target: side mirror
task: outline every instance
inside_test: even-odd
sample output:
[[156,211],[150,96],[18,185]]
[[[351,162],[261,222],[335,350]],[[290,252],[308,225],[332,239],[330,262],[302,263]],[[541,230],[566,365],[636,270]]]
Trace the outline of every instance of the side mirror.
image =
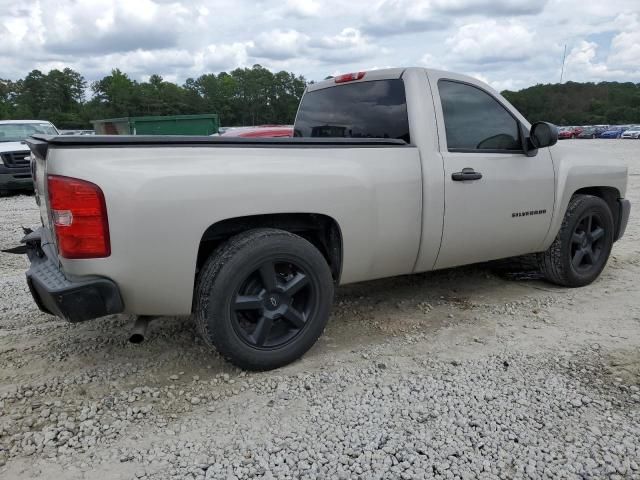
[[556,126],[548,122],[536,122],[531,127],[529,139],[532,147],[536,149],[552,146],[556,144],[558,140],[558,130]]

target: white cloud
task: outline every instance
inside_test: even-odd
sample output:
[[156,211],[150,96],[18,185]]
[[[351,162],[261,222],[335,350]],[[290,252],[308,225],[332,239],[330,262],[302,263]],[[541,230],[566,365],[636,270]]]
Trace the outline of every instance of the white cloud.
[[605,80],[618,79],[622,80],[628,74],[624,70],[616,69],[611,67],[605,62],[600,62],[596,61],[598,45],[594,42],[582,41],[573,48],[567,56],[565,66],[566,78],[577,81],[586,81],[596,79]]
[[565,78],[577,81],[615,80],[624,81],[638,81],[640,77],[640,14],[621,14],[613,21],[621,30],[612,37],[608,52],[603,52],[603,47],[594,41],[582,39],[572,47],[566,59],[565,69],[566,73]]
[[342,63],[365,59],[379,52],[385,52],[384,48],[375,46],[368,37],[364,35],[357,29],[349,27],[334,35],[324,35],[315,38],[295,30],[275,30],[259,34],[248,50],[248,54],[259,59],[265,59],[278,62],[294,59],[312,58],[320,62],[331,63]]
[[640,70],[640,14],[633,14],[635,15],[622,16],[617,20],[624,24],[624,31],[620,32],[612,39],[610,56],[608,62],[611,66],[627,70],[632,72]]
[[256,57],[277,60],[282,60],[296,57],[305,52],[310,37],[295,30],[275,30],[262,33],[257,36],[253,46],[249,49],[249,53]]
[[452,12],[464,14],[477,14],[481,13],[493,16],[524,15],[534,14],[542,12],[547,4],[547,0],[539,0],[535,1],[529,0],[433,0],[434,7],[443,12]]
[[443,55],[437,56],[430,53],[425,53],[421,58],[419,62],[419,66],[422,66],[428,68],[440,70],[449,70],[446,64],[442,62]]
[[349,0],[259,0],[192,0],[0,0],[0,78],[22,79],[30,70],[72,67],[92,81],[118,67],[140,80],[154,73],[181,81],[188,77],[259,63],[267,68],[290,70],[317,81],[332,72],[356,71],[375,65],[407,66],[420,65],[477,74],[497,88],[519,88],[540,82],[558,81],[564,44],[569,45],[565,79],[580,81],[618,80],[640,82],[640,0],[616,0],[615,7],[601,0],[582,0],[579,5],[569,0]]
[[41,19],[42,17],[42,11],[39,5],[35,5],[34,8],[27,11],[18,10],[15,5],[7,5],[6,9],[0,4],[2,8],[3,16],[0,20],[0,55],[5,54],[9,55],[16,54],[26,51],[39,49],[45,43],[44,32]]
[[[47,51],[63,53],[105,54],[140,49],[159,49],[177,46],[181,31],[188,26],[197,13],[177,3],[159,5],[152,0],[84,0],[73,4],[73,8],[52,8],[41,16],[46,41],[45,46]],[[171,26],[167,29],[166,18],[171,19]]]
[[326,62],[344,63],[368,58],[379,52],[382,53],[387,50],[383,47],[375,46],[368,37],[364,35],[357,28],[347,27],[339,33],[335,35],[326,35],[316,39],[312,39],[309,43],[310,48],[314,51],[316,58]]
[[521,88],[522,85],[510,78],[506,79],[498,80],[493,80],[488,76],[484,74],[476,72],[470,72],[469,75],[491,86],[495,90],[499,92],[506,90],[512,90]]
[[285,13],[290,15],[302,17],[312,17],[316,16],[320,13],[321,7],[318,1],[314,0],[287,0],[285,6]]
[[439,29],[444,27],[442,20],[438,19],[429,1],[411,0],[381,0],[370,9],[366,9],[364,26],[364,30],[370,34],[382,36],[387,35],[405,34],[432,29]]
[[235,68],[248,66],[248,57],[247,50],[253,46],[252,42],[246,43],[237,42],[230,44],[218,44],[210,45],[196,55],[196,75],[210,71],[217,71],[230,70]]
[[521,62],[536,52],[535,32],[530,29],[526,24],[513,20],[504,22],[491,19],[475,23],[471,23],[461,26],[455,34],[446,40],[446,44],[451,50],[451,54],[461,61],[473,63],[514,62]]

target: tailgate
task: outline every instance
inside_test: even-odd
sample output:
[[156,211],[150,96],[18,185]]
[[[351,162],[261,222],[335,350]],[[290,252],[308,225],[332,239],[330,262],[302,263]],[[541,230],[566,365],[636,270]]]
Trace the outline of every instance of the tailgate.
[[32,174],[34,178],[35,198],[39,207],[42,226],[49,230],[48,197],[46,189],[46,159],[40,159],[32,155]]
[[47,184],[46,180],[47,176],[47,166],[46,157],[48,149],[45,141],[29,138],[26,142],[31,150],[31,170],[34,183],[35,199],[40,211],[41,222],[46,232],[46,236],[51,237],[50,224],[50,220],[48,210],[48,201]]

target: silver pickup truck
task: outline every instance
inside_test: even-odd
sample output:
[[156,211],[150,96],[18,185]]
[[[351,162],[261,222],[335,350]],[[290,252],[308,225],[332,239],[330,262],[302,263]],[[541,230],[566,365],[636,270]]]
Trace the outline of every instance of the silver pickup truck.
[[628,169],[615,158],[599,156],[581,145],[556,145],[557,129],[544,121],[531,126],[517,110],[486,84],[465,76],[430,69],[408,68],[352,73],[309,85],[302,99],[294,125],[295,138],[258,139],[128,136],[33,136],[28,142],[33,154],[33,169],[42,227],[24,237],[31,263],[26,279],[40,309],[75,322],[123,312],[139,316],[139,325],[156,316],[191,315],[205,341],[236,365],[248,369],[272,369],[299,358],[314,344],[326,325],[336,285],[535,253],[547,280],[568,287],[584,286],[597,278],[605,266],[614,242],[623,235],[631,207],[625,196]]

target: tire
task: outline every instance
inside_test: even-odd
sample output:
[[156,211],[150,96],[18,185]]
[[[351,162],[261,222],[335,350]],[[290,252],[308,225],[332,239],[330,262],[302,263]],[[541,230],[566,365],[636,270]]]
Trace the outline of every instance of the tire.
[[609,207],[601,198],[588,195],[575,195],[570,201],[558,235],[548,250],[538,256],[541,270],[548,281],[562,286],[573,287],[585,286],[593,282],[600,274],[606,265],[613,244],[614,228],[613,216]]
[[299,358],[311,348],[322,333],[328,320],[334,292],[334,285],[329,266],[320,252],[310,243],[301,237],[282,230],[270,229],[256,229],[234,236],[212,253],[205,263],[197,280],[193,316],[199,333],[208,345],[217,349],[227,360],[241,368],[249,370],[271,370],[288,364]]

